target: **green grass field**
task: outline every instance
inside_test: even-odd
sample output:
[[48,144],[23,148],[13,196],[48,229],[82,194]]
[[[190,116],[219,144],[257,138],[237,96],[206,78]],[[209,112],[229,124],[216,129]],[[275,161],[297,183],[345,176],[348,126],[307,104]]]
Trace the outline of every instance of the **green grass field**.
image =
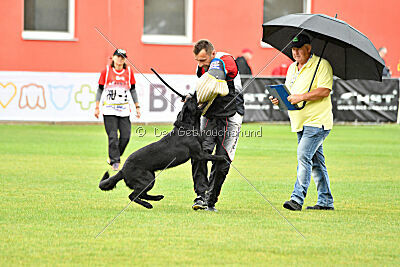
[[[129,203],[129,191],[122,180],[114,191],[104,192],[98,189],[99,181],[107,167],[107,136],[102,125],[15,125],[1,124],[0,129],[0,180],[1,184],[0,203],[0,265],[117,265],[134,266],[187,265],[245,265],[249,266],[284,265],[400,265],[400,125],[362,126],[335,126],[324,145],[324,149],[335,202],[335,211],[314,211],[290,212],[282,207],[283,202],[289,199],[296,177],[296,138],[287,125],[245,124],[243,130],[262,130],[262,137],[244,137],[240,138],[234,165],[307,239],[303,239],[232,167],[222,190],[217,213],[190,210],[194,196],[190,163],[163,172],[157,179],[151,194],[165,194],[165,199],[154,203],[154,209],[148,210],[133,203],[95,240],[96,235]],[[132,137],[123,160],[133,151],[159,138],[154,135],[154,126],[143,126],[147,133],[144,137],[139,137],[132,126]],[[312,180],[305,206],[316,203],[316,189]],[[163,125],[157,129],[168,130],[172,127]]]

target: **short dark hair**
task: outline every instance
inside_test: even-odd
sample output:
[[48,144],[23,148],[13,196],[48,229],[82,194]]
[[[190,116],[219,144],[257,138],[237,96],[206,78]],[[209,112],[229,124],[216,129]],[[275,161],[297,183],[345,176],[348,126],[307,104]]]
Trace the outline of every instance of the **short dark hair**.
[[212,55],[210,54],[214,51],[214,47],[213,45],[209,40],[205,39],[200,39],[202,40],[197,41],[194,47],[193,51],[195,55],[198,55],[203,49],[205,50],[207,54]]

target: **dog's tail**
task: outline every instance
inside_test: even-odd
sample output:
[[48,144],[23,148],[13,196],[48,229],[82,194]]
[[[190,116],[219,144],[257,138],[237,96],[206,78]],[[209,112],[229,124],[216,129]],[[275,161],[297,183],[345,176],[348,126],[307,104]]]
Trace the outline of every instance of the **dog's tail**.
[[124,179],[124,177],[121,171],[120,171],[115,175],[110,177],[108,172],[107,170],[104,175],[99,184],[99,188],[104,191],[106,191],[114,189],[116,185],[120,180]]

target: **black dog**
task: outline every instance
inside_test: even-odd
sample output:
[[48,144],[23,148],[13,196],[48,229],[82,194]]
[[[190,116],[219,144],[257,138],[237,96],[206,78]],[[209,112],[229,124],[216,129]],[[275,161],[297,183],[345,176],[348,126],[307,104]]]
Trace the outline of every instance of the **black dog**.
[[143,200],[148,200],[159,201],[165,197],[162,195],[148,195],[147,192],[153,188],[155,181],[155,171],[173,167],[183,164],[190,159],[199,160],[225,160],[225,156],[221,155],[211,155],[203,151],[201,143],[200,124],[200,118],[202,111],[198,106],[195,93],[193,96],[187,99],[177,117],[172,131],[160,140],[144,147],[131,154],[127,159],[122,169],[115,175],[110,178],[108,172],[105,173],[99,185],[101,190],[112,190],[120,180],[124,179],[127,186],[134,191],[129,195],[129,199],[149,209],[154,206]]

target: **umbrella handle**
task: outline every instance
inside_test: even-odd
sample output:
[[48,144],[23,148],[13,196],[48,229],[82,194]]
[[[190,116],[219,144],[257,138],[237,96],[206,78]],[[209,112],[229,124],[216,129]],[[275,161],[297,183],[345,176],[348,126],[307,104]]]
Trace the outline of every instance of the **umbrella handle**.
[[308,101],[304,101],[302,107],[295,109],[298,110],[302,110],[305,106],[307,102]]

